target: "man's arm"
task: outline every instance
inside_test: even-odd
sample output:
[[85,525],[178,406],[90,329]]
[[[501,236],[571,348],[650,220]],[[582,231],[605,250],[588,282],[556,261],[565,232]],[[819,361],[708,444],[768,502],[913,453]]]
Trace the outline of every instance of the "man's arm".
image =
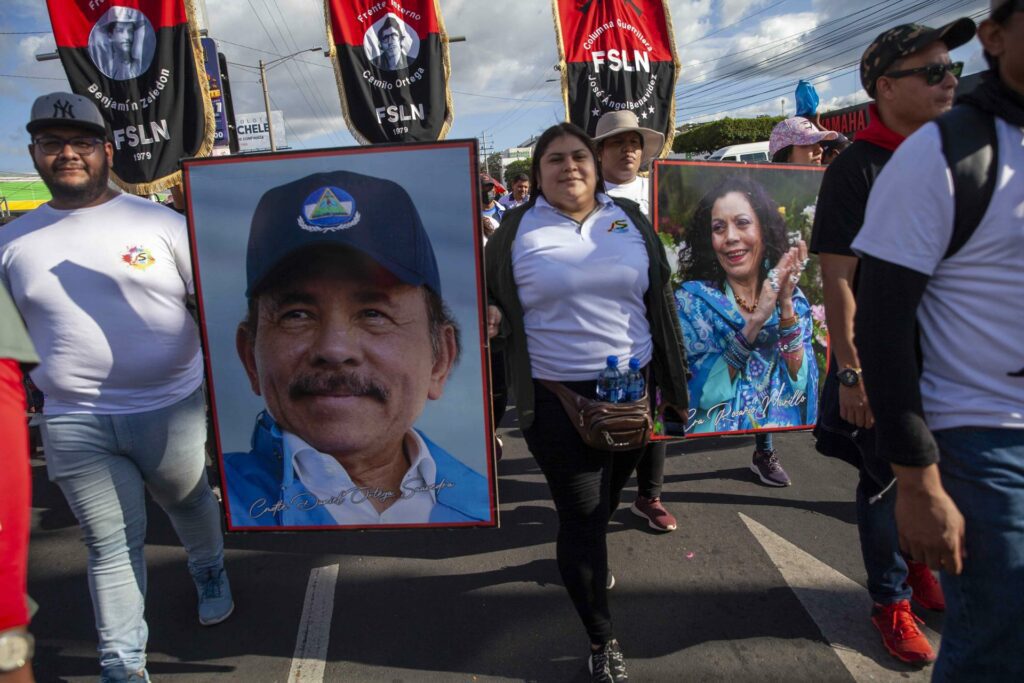
[[[820,253],[820,259],[826,319],[829,336],[830,349],[840,368],[861,368],[860,360],[854,341],[854,318],[857,307],[853,287],[853,283],[859,261],[856,257],[829,253]],[[840,414],[843,419],[861,428],[871,428],[874,424],[874,419],[864,387],[864,381],[852,387],[839,386]]]
[[916,313],[930,278],[926,274],[867,255],[862,259],[855,320],[856,342],[863,368],[868,397],[874,409],[880,454],[892,463],[898,488],[895,512],[901,547],[914,559],[957,575],[962,571],[964,523],[962,516],[942,486],[937,464],[938,447],[924,419],[916,348]]

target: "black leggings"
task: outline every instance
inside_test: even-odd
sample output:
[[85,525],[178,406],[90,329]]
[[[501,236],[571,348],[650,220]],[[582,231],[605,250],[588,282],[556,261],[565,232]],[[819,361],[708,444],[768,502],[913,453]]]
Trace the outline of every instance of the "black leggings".
[[[593,644],[603,644],[613,638],[606,584],[608,569],[606,535],[609,518],[618,505],[620,494],[644,450],[612,453],[586,447],[572,425],[557,397],[534,380],[535,416],[533,424],[523,433],[528,446],[546,478],[559,516],[559,528],[556,547],[560,575]],[[572,389],[585,396],[593,397],[594,386],[592,382],[566,382]]]
[[649,443],[646,448],[636,470],[637,484],[637,495],[650,499],[661,497],[664,474],[667,444],[663,441]]

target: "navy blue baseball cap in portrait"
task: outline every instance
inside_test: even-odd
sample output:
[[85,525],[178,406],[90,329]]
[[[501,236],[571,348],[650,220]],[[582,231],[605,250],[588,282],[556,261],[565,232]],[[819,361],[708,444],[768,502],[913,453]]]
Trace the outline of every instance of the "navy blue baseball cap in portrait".
[[440,279],[434,251],[415,206],[405,189],[393,181],[346,171],[314,174],[268,190],[259,201],[252,219],[247,252],[247,298],[258,293],[276,266],[298,252],[313,247],[347,247],[368,256],[404,283],[415,286],[425,285],[440,297],[441,293]]

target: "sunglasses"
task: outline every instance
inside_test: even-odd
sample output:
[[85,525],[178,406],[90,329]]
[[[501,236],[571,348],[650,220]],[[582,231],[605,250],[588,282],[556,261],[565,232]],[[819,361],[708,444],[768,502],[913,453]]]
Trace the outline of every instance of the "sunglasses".
[[962,72],[964,64],[963,62],[953,62],[949,63],[937,63],[911,69],[888,72],[882,75],[887,77],[896,79],[918,74],[924,74],[926,85],[933,86],[938,84],[943,81],[947,72],[951,73],[954,77],[959,78]]
[[38,147],[47,155],[55,155],[61,153],[66,145],[70,145],[73,151],[81,155],[88,155],[95,151],[105,141],[96,137],[78,137],[67,139],[63,139],[55,137],[40,137],[33,141],[34,145]]

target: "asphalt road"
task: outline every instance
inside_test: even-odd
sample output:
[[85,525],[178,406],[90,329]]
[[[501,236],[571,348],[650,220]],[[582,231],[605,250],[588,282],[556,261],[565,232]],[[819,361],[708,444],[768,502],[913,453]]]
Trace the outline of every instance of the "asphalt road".
[[[156,681],[466,681],[487,680],[586,681],[586,635],[560,582],[554,558],[556,516],[542,476],[515,427],[505,429],[505,458],[498,464],[501,529],[482,529],[229,535],[227,564],[236,603],[235,615],[221,625],[204,629],[196,621],[194,592],[180,547],[164,513],[150,504],[147,556],[148,568],[149,671]],[[631,681],[809,681],[926,680],[929,673],[898,663],[885,652],[870,623],[852,499],[857,473],[847,464],[818,455],[807,432],[776,435],[776,446],[795,485],[782,490],[759,485],[749,470],[753,437],[699,439],[670,447],[663,500],[681,521],[678,532],[654,533],[626,508],[636,489],[628,485],[608,537],[611,565],[618,580],[611,597],[616,632],[627,658]],[[37,459],[29,591],[41,606],[31,627],[38,640],[35,667],[39,681],[95,681],[98,673],[91,608],[85,576],[85,552],[76,523],[58,489],[46,481],[44,464]],[[941,633],[941,615],[919,611],[931,629]]]

